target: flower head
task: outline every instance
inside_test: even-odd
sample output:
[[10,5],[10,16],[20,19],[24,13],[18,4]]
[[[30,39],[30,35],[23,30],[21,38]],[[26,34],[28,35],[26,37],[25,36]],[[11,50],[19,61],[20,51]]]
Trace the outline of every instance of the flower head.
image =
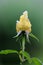
[[19,21],[17,21],[16,25],[16,29],[17,33],[21,31],[24,31],[30,33],[31,31],[31,25],[30,21],[28,17],[28,12],[26,11],[24,11],[22,15],[20,17]]

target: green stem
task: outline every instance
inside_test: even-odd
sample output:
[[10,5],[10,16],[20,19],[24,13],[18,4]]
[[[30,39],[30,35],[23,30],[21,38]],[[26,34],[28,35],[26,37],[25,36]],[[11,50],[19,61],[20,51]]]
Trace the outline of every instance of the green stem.
[[[23,36],[22,41],[22,50],[24,53],[25,49],[25,36]],[[22,55],[22,59],[24,62],[25,58],[24,60],[24,55]]]

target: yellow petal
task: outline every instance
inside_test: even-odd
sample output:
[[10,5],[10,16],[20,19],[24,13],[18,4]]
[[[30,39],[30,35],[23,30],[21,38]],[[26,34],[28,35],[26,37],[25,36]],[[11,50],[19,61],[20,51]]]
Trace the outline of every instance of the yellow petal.
[[24,14],[20,16],[20,18],[19,22],[16,23],[16,28],[17,32],[22,31],[26,31],[31,32],[31,24],[29,20],[27,15],[28,15],[25,11]]

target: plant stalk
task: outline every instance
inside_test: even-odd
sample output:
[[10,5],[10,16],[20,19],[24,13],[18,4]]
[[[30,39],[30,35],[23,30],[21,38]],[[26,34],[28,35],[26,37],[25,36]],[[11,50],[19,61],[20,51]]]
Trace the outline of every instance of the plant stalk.
[[[23,36],[22,41],[22,50],[24,53],[25,49],[25,36]],[[22,59],[24,63],[25,60],[24,55],[22,55]]]

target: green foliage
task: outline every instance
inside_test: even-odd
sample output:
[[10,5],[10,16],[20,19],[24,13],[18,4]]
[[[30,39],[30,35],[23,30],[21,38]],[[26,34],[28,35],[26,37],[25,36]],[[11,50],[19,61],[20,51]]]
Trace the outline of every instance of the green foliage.
[[[30,33],[29,36],[35,39],[39,42],[39,39],[32,33]],[[12,38],[17,38],[18,37],[18,33],[17,35]]]
[[[24,46],[25,48],[25,45],[22,46],[23,48],[22,47],[23,51],[22,49],[19,53],[17,50],[2,50],[1,49],[0,54],[5,54],[6,55],[7,54],[14,53],[18,54],[20,59],[21,63],[23,62],[22,55],[24,56],[24,60],[26,61],[27,60],[29,64],[35,63],[33,64],[38,65],[42,65],[42,63],[39,59],[35,58],[36,57],[30,58],[29,52],[28,54],[24,49],[25,49]],[[32,37],[38,41],[40,40],[36,37],[36,36],[31,33],[30,32],[29,36]],[[25,36],[24,38],[22,37],[20,37],[22,38],[22,43],[25,44]],[[18,35],[17,35],[12,38],[18,38]]]
[[[24,56],[28,62],[28,63],[32,65],[32,63],[35,65],[42,65],[42,63],[39,59],[34,57],[32,58],[31,59],[29,53],[25,52],[27,51],[22,52],[24,51],[20,51],[20,54],[24,55]],[[22,60],[22,59],[21,58],[21,60]]]
[[32,62],[36,65],[42,65],[42,62],[37,58],[33,57],[32,60]]
[[39,40],[36,36],[31,33],[30,32],[29,36],[35,39],[39,42]]
[[17,35],[15,36],[13,36],[13,38],[17,38],[19,36]]
[[1,49],[0,54],[5,54],[16,53],[18,54],[18,51],[14,50],[2,50]]
[[29,53],[25,52],[27,51],[22,52],[24,51],[20,51],[20,55],[21,53],[26,59],[29,63],[31,63],[31,59]]
[[18,52],[17,50],[2,50],[1,49],[0,54],[5,54],[6,55],[7,54],[14,53],[18,54],[21,62],[22,62],[22,58],[21,55],[23,55],[26,59],[28,62],[29,63],[31,64],[32,62],[36,65],[42,65],[42,63],[39,59],[34,57],[32,58],[30,58],[29,52],[28,54],[25,50],[24,52],[22,51]]

